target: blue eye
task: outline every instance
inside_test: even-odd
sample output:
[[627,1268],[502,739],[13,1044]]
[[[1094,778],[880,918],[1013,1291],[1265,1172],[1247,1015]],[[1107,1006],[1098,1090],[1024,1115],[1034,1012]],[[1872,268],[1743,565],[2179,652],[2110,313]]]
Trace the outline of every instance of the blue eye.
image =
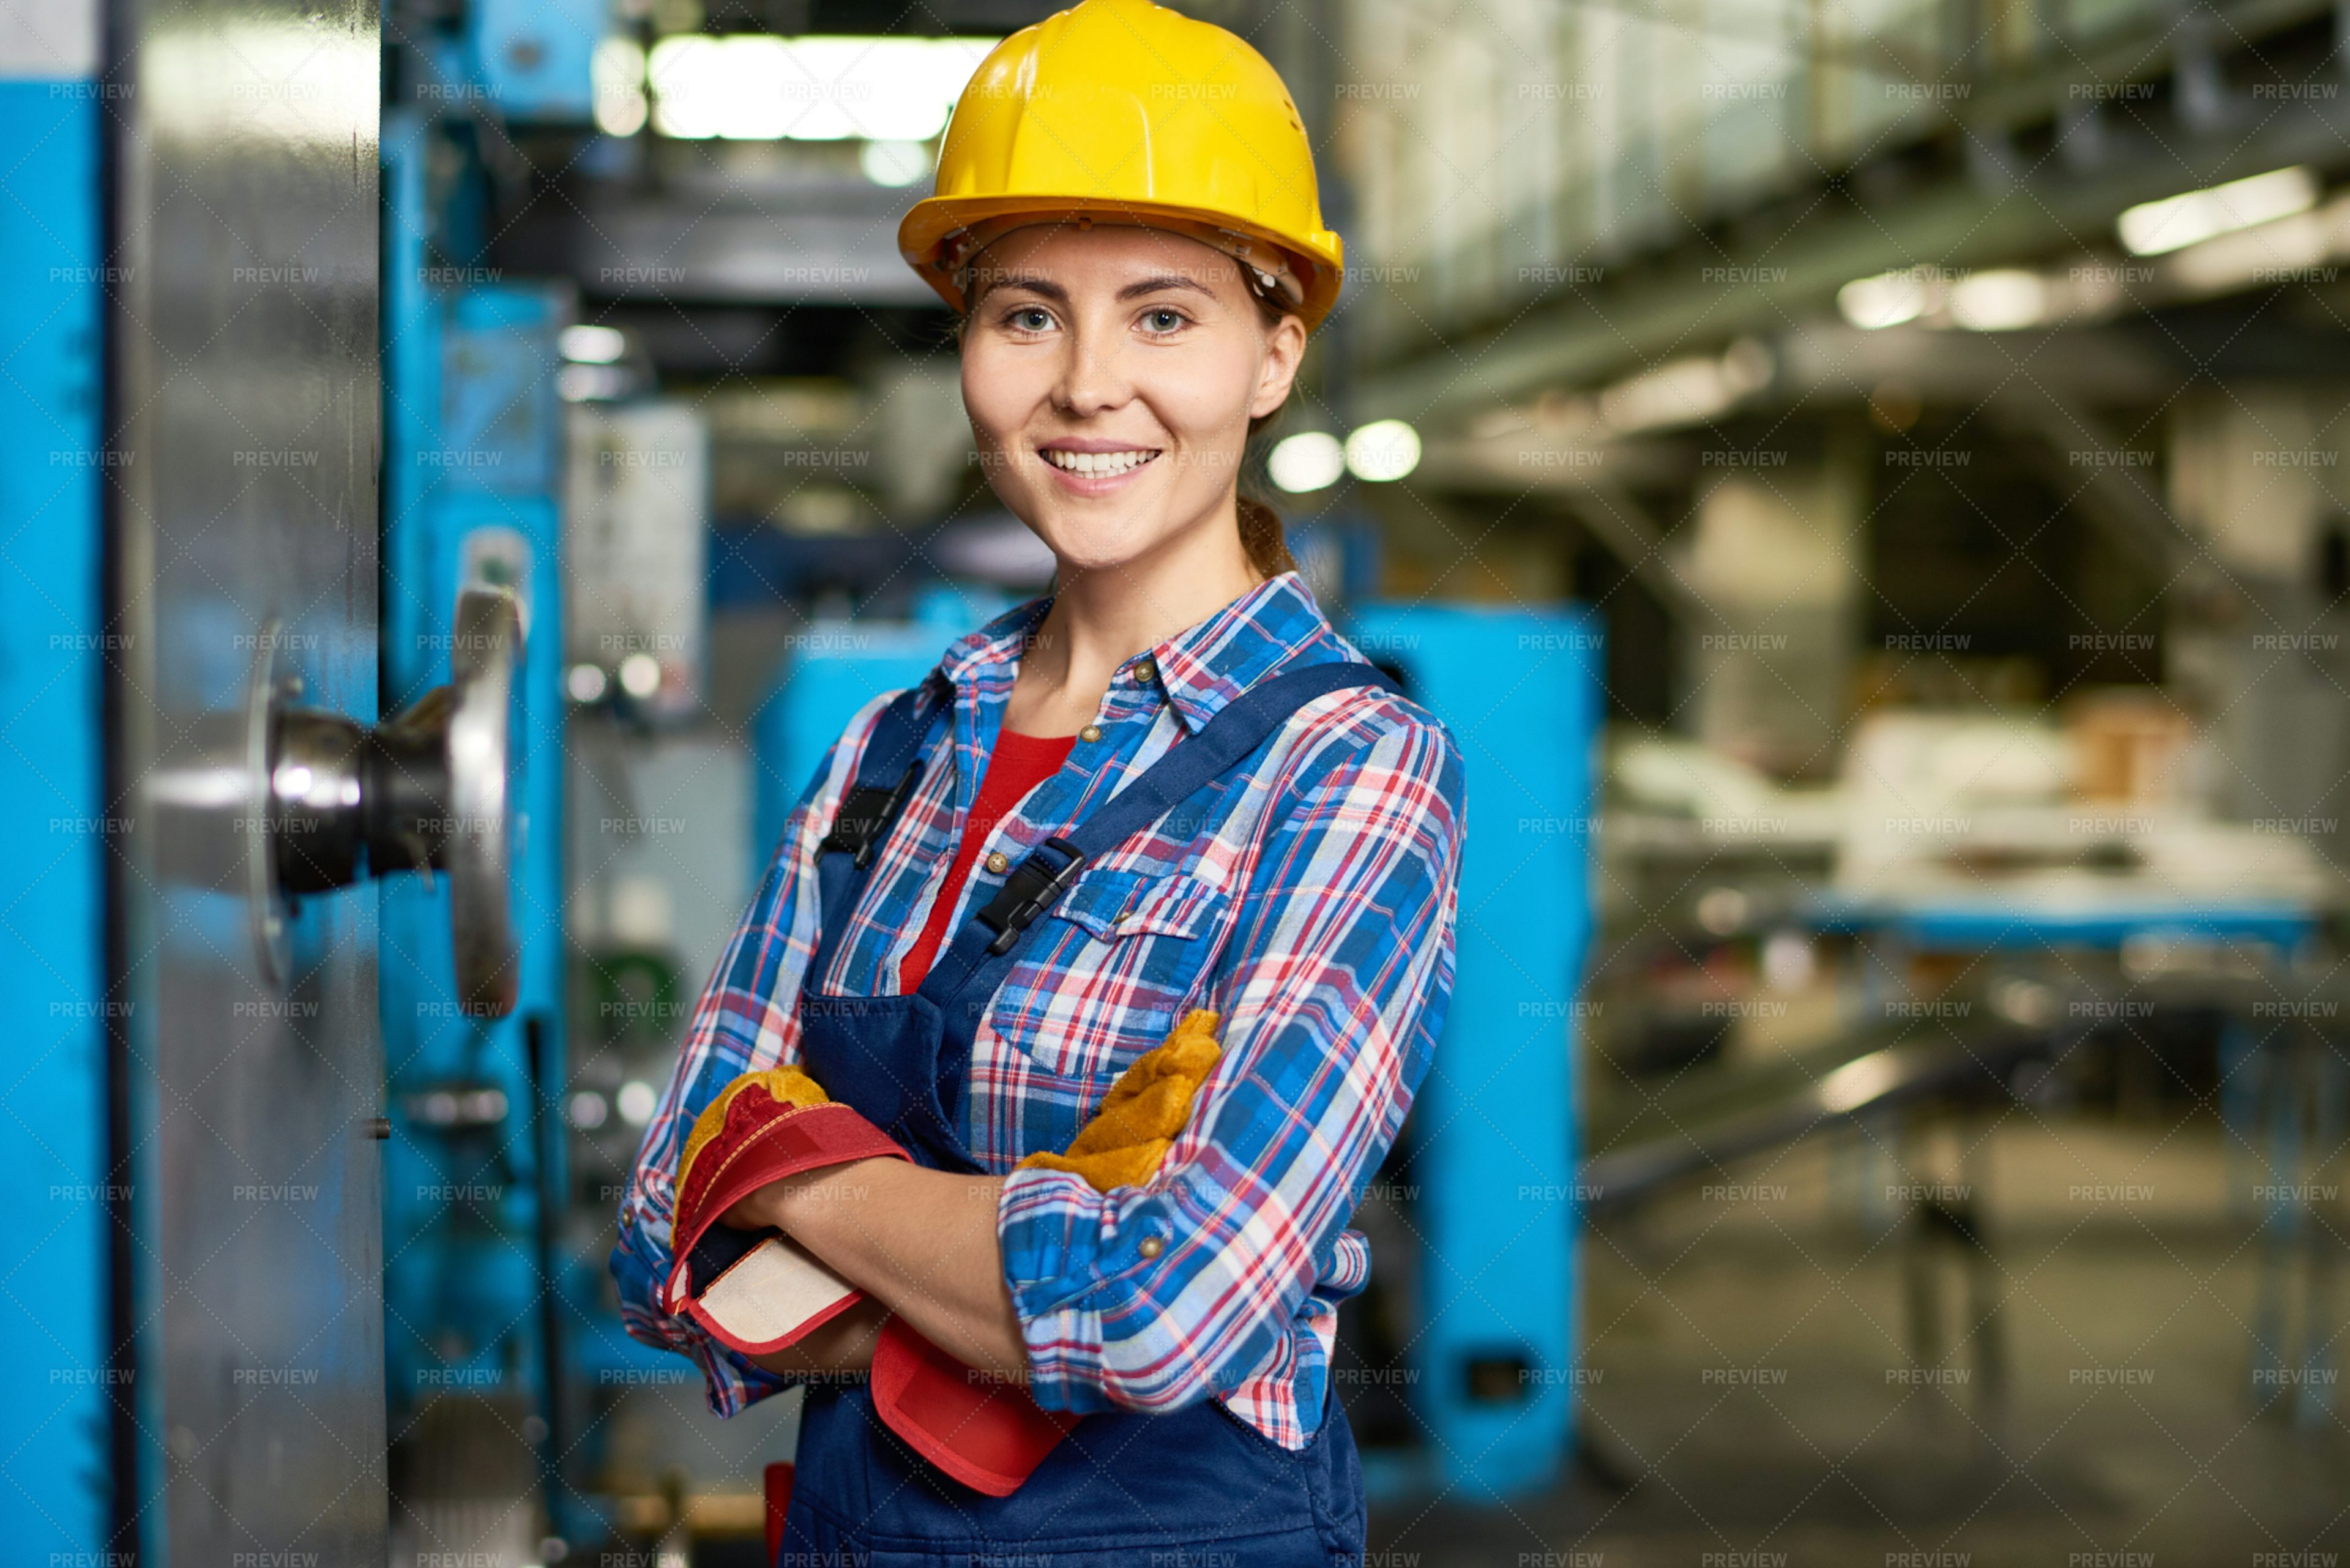
[[1044,331],[1051,326],[1050,314],[1038,306],[1017,307],[1011,315],[1010,322],[1016,329],[1027,331]]

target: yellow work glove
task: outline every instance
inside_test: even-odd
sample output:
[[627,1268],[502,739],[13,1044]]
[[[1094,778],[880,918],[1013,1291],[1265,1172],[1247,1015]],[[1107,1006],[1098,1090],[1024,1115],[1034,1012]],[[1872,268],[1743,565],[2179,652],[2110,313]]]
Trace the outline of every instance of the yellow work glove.
[[778,1104],[801,1108],[830,1103],[827,1093],[799,1067],[788,1065],[768,1070],[747,1073],[737,1077],[701,1113],[691,1129],[679,1164],[679,1183],[681,1188],[700,1151],[723,1129],[728,1108],[739,1095],[762,1089]]
[[1020,1167],[1068,1171],[1081,1176],[1100,1191],[1147,1182],[1189,1119],[1194,1096],[1220,1059],[1221,1047],[1215,1034],[1220,1014],[1202,1010],[1191,1012],[1159,1044],[1132,1064],[1110,1090],[1100,1108],[1062,1154],[1037,1153],[1022,1159]]

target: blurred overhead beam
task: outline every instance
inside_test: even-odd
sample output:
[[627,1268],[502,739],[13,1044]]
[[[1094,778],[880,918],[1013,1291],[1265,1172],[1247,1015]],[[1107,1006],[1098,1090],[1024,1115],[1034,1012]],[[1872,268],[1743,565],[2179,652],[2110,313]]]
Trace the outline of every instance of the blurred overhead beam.
[[1637,502],[1612,479],[1595,478],[1586,484],[1561,491],[1560,497],[1589,535],[1593,535],[1667,610],[1686,625],[1711,623],[1716,618],[1702,597],[1681,577],[1667,550],[1663,534]]
[[1530,425],[1492,435],[1449,439],[1430,444],[1412,477],[1412,486],[1424,493],[1549,497],[1560,504],[1672,614],[1689,622],[1714,618],[1694,589],[1678,575],[1660,528],[1625,486],[1647,477],[1669,482],[1686,466],[1678,449],[1659,442],[1589,441],[1544,434]]
[[2056,492],[2081,509],[2127,551],[2154,567],[2167,588],[2182,576],[2200,571],[2210,556],[2206,545],[2180,523],[2139,476],[2152,472],[2149,454],[2118,444],[2093,416],[2074,403],[2028,380],[2022,380],[1983,401],[1984,418],[2014,438],[2017,451],[2036,465]]
[[1866,398],[1887,382],[1896,383],[1932,404],[1973,404],[2025,380],[2065,397],[2092,403],[2159,401],[2189,380],[2194,368],[2143,335],[2108,327],[1985,335],[1908,326],[1868,331],[1833,321],[1813,321],[1789,328],[1771,343],[1776,371],[1771,392],[1776,400]]
[[[2350,100],[2312,95],[2283,101],[2244,102],[2245,119],[2219,129],[2174,123],[2162,139],[2108,124],[2083,171],[2054,159],[2038,161],[2018,182],[1950,171],[1909,193],[1866,198],[1852,189],[1870,170],[1820,182],[1831,198],[1778,192],[1773,211],[1726,220],[1669,248],[1575,259],[1602,264],[1603,280],[1542,301],[1499,301],[1491,325],[1459,332],[1428,349],[1371,357],[1358,395],[1359,418],[1400,417],[1428,428],[1548,389],[1587,389],[1669,357],[1749,334],[1779,334],[1797,320],[1829,314],[1836,289],[1855,279],[1927,262],[1954,268],[1986,268],[2109,242],[2119,213],[2146,201],[2296,163],[2336,167],[2350,146]],[[1958,133],[1971,146],[2008,145],[2033,125],[2076,119],[2081,106],[2110,93],[2112,83],[2163,78],[2186,64],[2179,28],[2150,39],[2136,34],[2085,57],[2070,53],[2049,69],[2005,73],[1955,110]],[[2329,0],[2254,0],[2220,8],[2220,36],[2247,48],[2285,28],[2333,16]]]

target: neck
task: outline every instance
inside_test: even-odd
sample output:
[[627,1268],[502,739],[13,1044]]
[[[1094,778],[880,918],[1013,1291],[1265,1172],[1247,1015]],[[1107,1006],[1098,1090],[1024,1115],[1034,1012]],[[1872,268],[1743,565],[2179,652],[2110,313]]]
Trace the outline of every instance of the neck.
[[1071,730],[1090,721],[1118,669],[1132,658],[1222,609],[1262,581],[1240,543],[1233,498],[1228,495],[1214,520],[1172,537],[1144,556],[1100,569],[1061,566],[1054,604],[1038,628],[1035,644],[1022,660],[1013,703],[1014,727],[1025,731],[1037,722],[1066,722]]

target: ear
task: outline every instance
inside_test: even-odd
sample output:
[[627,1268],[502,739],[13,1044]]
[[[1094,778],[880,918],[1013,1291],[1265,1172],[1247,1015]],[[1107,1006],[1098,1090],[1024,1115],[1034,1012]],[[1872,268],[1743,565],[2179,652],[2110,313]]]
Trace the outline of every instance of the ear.
[[1288,398],[1300,368],[1306,341],[1306,331],[1301,319],[1294,315],[1284,315],[1266,335],[1264,358],[1261,367],[1259,383],[1248,412],[1252,420],[1266,416],[1280,408]]

